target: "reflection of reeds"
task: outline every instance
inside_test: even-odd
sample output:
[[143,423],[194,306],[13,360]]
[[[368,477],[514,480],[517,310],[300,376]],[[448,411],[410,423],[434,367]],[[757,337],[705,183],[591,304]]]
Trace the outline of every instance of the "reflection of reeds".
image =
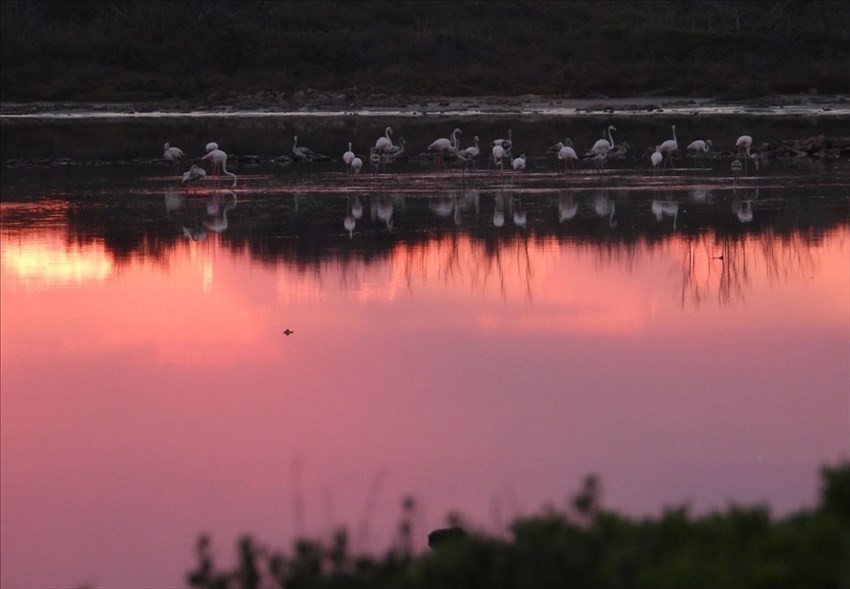
[[681,261],[681,281],[680,303],[683,308],[688,302],[698,308],[711,293],[715,293],[718,304],[725,305],[744,300],[746,292],[756,271],[762,270],[769,283],[782,282],[811,276],[820,264],[812,242],[800,233],[778,236],[771,229],[761,233],[735,237],[727,236],[712,238],[704,234],[687,238]]

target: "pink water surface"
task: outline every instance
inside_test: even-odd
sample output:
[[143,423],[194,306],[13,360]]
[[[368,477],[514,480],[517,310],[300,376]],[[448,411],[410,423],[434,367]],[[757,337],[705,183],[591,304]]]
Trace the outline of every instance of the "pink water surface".
[[418,499],[417,539],[458,510],[477,528],[500,534],[511,519],[551,505],[564,506],[588,472],[601,476],[604,504],[632,515],[657,513],[666,505],[688,502],[698,511],[764,501],[778,517],[816,502],[819,466],[849,457],[850,412],[850,230],[844,225],[817,243],[752,235],[722,262],[710,259],[715,247],[703,244],[687,265],[689,246],[679,238],[619,254],[589,246],[532,240],[501,245],[497,260],[467,236],[414,247],[398,244],[389,258],[368,263],[327,261],[314,271],[252,260],[214,239],[183,243],[158,258],[139,255],[120,262],[99,241],[72,245],[59,229],[2,234],[2,545],[3,588],[77,586],[159,588],[183,586],[198,533],[209,532],[222,563],[232,562],[236,536],[245,532],[274,547],[287,547],[294,535],[326,536],[334,526],[348,525],[357,550],[379,550],[390,544],[406,493]]

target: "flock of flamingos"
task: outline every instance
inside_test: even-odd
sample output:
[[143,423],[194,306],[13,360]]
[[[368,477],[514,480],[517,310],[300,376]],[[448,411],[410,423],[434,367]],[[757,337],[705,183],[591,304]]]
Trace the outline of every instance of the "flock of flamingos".
[[[587,151],[580,156],[570,138],[551,146],[548,150],[556,153],[558,159],[564,162],[564,171],[574,167],[579,159],[591,160],[594,169],[603,170],[607,158],[624,154],[628,147],[627,143],[615,144],[612,134],[617,129],[610,124],[601,138]],[[435,154],[437,168],[445,168],[447,157],[464,162],[464,167],[470,164],[475,165],[482,153],[479,136],[474,136],[474,145],[461,149],[458,135],[463,133],[461,129],[455,128],[449,137],[436,139],[427,148],[428,152]],[[387,126],[384,133],[370,149],[369,159],[376,172],[404,155],[406,145],[403,138],[397,144],[392,141],[392,128]],[[521,172],[526,169],[526,153],[513,157],[511,130],[505,138],[495,139],[490,145],[489,157],[496,168],[503,170],[506,160],[514,171]],[[223,174],[233,178],[232,188],[237,185],[237,175],[227,170],[227,153],[220,149],[217,143],[211,142],[206,145],[206,153],[202,158],[201,164],[209,164],[212,178]],[[672,125],[672,138],[659,143],[650,157],[651,167],[656,170],[672,165],[672,156],[679,148],[675,125]],[[735,141],[736,155],[741,158],[732,162],[732,169],[737,173],[751,158],[758,166],[758,161],[750,151],[753,139],[748,135],[742,135]],[[299,146],[295,135],[292,152],[296,161],[308,162],[331,159],[305,146]],[[342,156],[348,174],[359,174],[363,167],[363,159],[354,153],[350,141],[347,150]],[[182,174],[181,184],[193,183],[206,177],[208,173],[202,165],[192,164],[189,170]],[[165,142],[163,158],[177,166],[186,156],[186,152]],[[687,152],[698,156],[711,151],[712,141],[699,139],[692,142],[686,148]]]

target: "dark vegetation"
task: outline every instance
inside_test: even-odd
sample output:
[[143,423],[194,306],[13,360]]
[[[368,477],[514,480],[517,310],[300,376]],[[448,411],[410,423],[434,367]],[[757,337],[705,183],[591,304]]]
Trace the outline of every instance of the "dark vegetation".
[[509,539],[477,534],[450,534],[430,552],[419,556],[412,551],[411,522],[417,505],[410,499],[405,499],[395,547],[380,557],[356,557],[350,552],[347,532],[340,530],[329,544],[314,540],[298,540],[291,555],[268,550],[247,536],[238,543],[238,563],[232,571],[216,569],[208,536],[199,540],[197,567],[186,576],[190,586],[199,589],[256,589],[260,587],[303,589],[389,588],[492,589],[509,588],[680,589],[684,587],[714,589],[782,588],[787,589],[850,588],[850,462],[823,470],[819,505],[776,522],[764,507],[730,506],[724,511],[696,517],[685,507],[667,509],[659,518],[631,519],[601,507],[598,481],[588,476],[582,489],[573,499],[569,513],[550,508],[539,515],[514,521]]
[[3,101],[134,101],[180,99],[228,101],[246,95],[260,95],[271,101],[284,99],[298,92],[335,94],[348,103],[367,93],[458,96],[538,94],[578,97],[656,95],[705,96],[739,100],[777,93],[847,93],[850,89],[850,4],[842,2],[741,1],[551,2],[272,2],[209,0],[170,2],[148,1],[5,1],[0,4],[0,37],[2,97]]

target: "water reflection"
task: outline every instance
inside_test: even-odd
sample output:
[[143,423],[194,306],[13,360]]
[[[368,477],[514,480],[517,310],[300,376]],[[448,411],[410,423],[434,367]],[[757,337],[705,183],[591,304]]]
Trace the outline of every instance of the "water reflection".
[[608,189],[602,189],[594,192],[593,197],[593,210],[598,217],[607,218],[609,228],[616,228],[618,223],[615,218],[616,210],[616,204],[614,200],[610,198]]
[[573,194],[562,191],[558,204],[558,218],[560,223],[574,218],[578,211],[578,204],[575,202]]
[[[223,540],[245,530],[284,544],[296,533],[319,534],[336,524],[359,528],[359,545],[377,548],[393,533],[397,513],[382,506],[412,492],[427,509],[420,527],[434,527],[450,509],[502,528],[502,514],[491,516],[486,499],[528,509],[559,498],[583,474],[600,471],[612,506],[641,514],[687,498],[698,508],[767,499],[780,512],[808,502],[811,466],[846,447],[846,335],[850,320],[850,223],[845,186],[808,190],[750,183],[696,189],[673,178],[659,194],[653,184],[604,187],[577,179],[558,179],[525,176],[521,185],[478,177],[402,182],[389,178],[342,190],[333,181],[197,194],[167,190],[152,180],[122,190],[68,192],[60,200],[26,198],[2,204],[3,450],[4,562],[24,562],[45,550],[57,555],[52,568],[75,580],[103,571],[102,585],[114,585],[142,550],[163,569],[179,584],[190,545],[202,529]],[[120,532],[123,551],[100,561],[90,555],[107,553]],[[757,220],[742,224],[736,214],[757,203]]]
[[214,218],[210,221],[204,221],[204,225],[207,229],[216,233],[221,233],[228,229],[228,212],[232,211],[237,205],[237,197],[236,193],[231,191],[230,200],[225,203],[220,195],[215,195],[211,196],[207,203],[207,214]]
[[679,211],[679,203],[675,200],[669,198],[665,200],[660,200],[656,198],[652,200],[651,207],[652,212],[655,216],[657,221],[662,222],[665,217],[672,217],[672,228],[675,232]]

